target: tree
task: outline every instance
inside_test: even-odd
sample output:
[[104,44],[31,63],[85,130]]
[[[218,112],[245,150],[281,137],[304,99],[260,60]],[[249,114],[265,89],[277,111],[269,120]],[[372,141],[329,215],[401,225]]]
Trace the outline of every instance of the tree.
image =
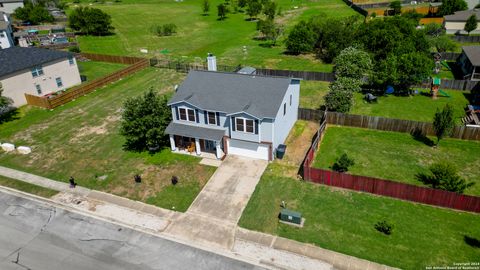
[[203,11],[203,14],[206,15],[207,15],[210,9],[210,4],[209,0],[204,0],[203,3],[202,7]]
[[313,51],[315,43],[317,39],[317,35],[309,25],[306,21],[301,21],[300,23],[296,24],[289,34],[285,42],[287,50],[289,53],[297,55],[301,53],[309,52]]
[[263,12],[266,16],[268,20],[273,20],[275,16],[277,8],[277,3],[272,0],[268,0],[270,1],[266,1],[263,7]]
[[472,14],[467,20],[465,24],[464,29],[468,34],[473,31],[477,29],[478,24],[477,22],[477,18],[475,14]]
[[14,10],[14,17],[18,19],[23,21],[27,21],[34,25],[39,24],[45,22],[52,22],[54,21],[54,17],[45,9],[45,7],[39,4],[34,5],[31,2],[27,2],[24,7],[20,7]]
[[247,4],[247,0],[238,0],[238,5],[242,10],[245,6],[246,7]]
[[73,30],[81,32],[88,35],[107,35],[111,33],[114,28],[111,24],[111,16],[101,10],[96,8],[84,7],[78,7],[72,11],[68,18],[69,25]]
[[474,182],[468,182],[464,179],[459,176],[456,168],[453,164],[446,162],[439,162],[431,165],[429,168],[430,174],[421,173],[416,176],[418,180],[419,180],[425,184],[430,186],[433,188],[445,190],[462,194],[466,189],[474,185]]
[[7,111],[10,107],[13,102],[11,99],[2,95],[3,91],[4,91],[2,83],[0,81],[0,114],[1,114]]
[[465,10],[469,9],[467,3],[463,0],[442,0],[442,4],[439,8],[438,15],[442,16],[454,14],[457,11]]
[[335,75],[338,77],[347,77],[359,80],[368,79],[372,71],[372,60],[369,54],[364,51],[358,49],[354,47],[349,47],[341,51],[341,52],[335,59]]
[[389,7],[393,9],[394,11],[394,15],[402,14],[401,13],[401,1],[397,1],[399,0],[395,1],[394,1],[390,3]]
[[168,137],[164,133],[165,129],[171,120],[171,111],[167,103],[167,97],[161,96],[151,89],[141,96],[129,98],[124,104],[124,110],[122,114],[121,130],[121,134],[125,137],[126,141],[124,145],[125,149],[135,151],[143,151],[151,149],[156,149],[168,145]]
[[437,138],[437,145],[439,144],[440,140],[446,136],[450,135],[455,125],[454,114],[453,106],[447,103],[444,107],[442,111],[440,111],[437,107],[437,112],[435,113],[433,123],[433,127],[435,134]]
[[348,156],[346,153],[343,153],[337,160],[333,165],[332,168],[334,171],[341,172],[347,172],[349,167],[353,166],[355,163],[353,159],[349,157]]
[[429,37],[429,42],[432,48],[435,48],[437,52],[442,52],[453,51],[457,48],[457,44],[449,37],[446,35],[441,35],[437,37]]
[[361,90],[360,83],[358,80],[352,78],[342,77],[331,83],[329,87],[329,91],[324,98],[326,107],[329,110],[346,113],[350,110],[353,105],[353,93]]
[[226,5],[222,3],[223,4],[219,4],[217,7],[218,14],[219,20],[224,20],[226,17],[227,12],[228,14],[228,9]]
[[273,45],[275,45],[278,37],[281,34],[282,28],[272,20],[268,19],[266,20],[259,20],[257,23],[257,29],[264,35],[265,39],[272,41]]
[[246,12],[249,16],[251,20],[255,18],[262,10],[262,4],[257,0],[248,0],[247,5],[247,10]]

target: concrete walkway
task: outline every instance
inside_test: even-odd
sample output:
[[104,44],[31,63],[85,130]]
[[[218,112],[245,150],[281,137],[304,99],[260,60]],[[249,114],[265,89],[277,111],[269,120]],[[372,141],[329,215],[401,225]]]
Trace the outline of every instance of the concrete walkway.
[[166,233],[169,234],[179,236],[186,240],[197,241],[207,245],[213,245],[219,248],[231,249],[233,247],[236,225],[256,186],[268,163],[267,161],[252,159],[230,155],[222,163],[196,198],[185,214],[179,217],[167,228]]
[[[331,270],[335,269],[356,270],[378,270],[395,269],[390,267],[321,248],[311,245],[267,234],[247,230],[237,227],[237,222],[266,165],[261,162],[245,159],[233,157],[225,162],[225,166],[219,168],[186,213],[175,212],[110,194],[79,187],[70,189],[68,184],[42,177],[14,170],[0,166],[0,175],[60,191],[57,195],[50,199],[46,199],[0,186],[0,192],[8,192],[23,197],[35,200],[39,200],[79,212],[97,218],[120,224],[127,227],[152,234],[181,243],[266,267],[272,269],[300,269]],[[236,177],[228,171],[231,166],[237,167],[239,177]],[[228,202],[228,196],[219,196],[224,192],[229,193],[236,198]]]

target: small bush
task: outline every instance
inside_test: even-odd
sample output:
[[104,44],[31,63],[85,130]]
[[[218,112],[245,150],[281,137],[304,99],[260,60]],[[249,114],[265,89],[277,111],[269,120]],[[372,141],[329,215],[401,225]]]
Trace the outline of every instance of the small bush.
[[158,36],[170,36],[176,33],[177,26],[174,24],[165,24],[163,25],[155,25],[151,27],[151,32]]
[[385,220],[377,222],[374,226],[375,228],[375,229],[387,235],[388,235],[392,234],[394,226],[393,224],[388,222]]
[[458,174],[457,169],[454,165],[446,161],[443,161],[432,164],[429,168],[431,174],[424,173],[420,173],[416,175],[417,179],[427,185],[433,188],[445,190],[462,194],[468,188],[474,185],[474,182],[468,182],[464,179]]
[[344,154],[342,154],[338,160],[333,164],[332,169],[338,172],[347,172],[349,167],[354,165],[355,163],[353,159],[349,157],[348,156],[345,152]]
[[70,46],[68,49],[69,52],[76,53],[80,53],[81,51],[79,47],[80,46]]

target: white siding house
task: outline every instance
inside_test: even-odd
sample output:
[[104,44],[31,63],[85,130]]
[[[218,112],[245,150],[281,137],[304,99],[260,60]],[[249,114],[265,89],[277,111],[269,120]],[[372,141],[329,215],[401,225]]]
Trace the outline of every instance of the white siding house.
[[[477,19],[477,23],[478,22],[480,21],[480,9],[474,9],[472,10],[458,11],[451,15],[448,15],[444,16],[445,20],[444,21],[444,28],[446,29],[446,33],[449,34],[468,34],[466,33],[468,32],[464,31],[465,24],[468,18],[473,15],[476,15]],[[477,34],[480,33],[480,29],[478,26],[477,29],[469,33],[473,34]]]
[[65,52],[44,49],[32,48],[13,47],[4,50],[0,50],[0,81],[4,90],[3,95],[13,100],[13,106],[18,107],[26,104],[25,93],[38,96],[44,96],[80,84],[81,80],[76,60],[72,54]]
[[14,46],[13,35],[13,33],[10,19],[8,15],[6,13],[0,12],[0,49],[2,49],[9,48]]
[[23,0],[0,0],[0,12],[4,12],[8,14],[10,14],[14,13],[15,9],[19,7],[24,7]]
[[269,77],[250,74],[228,73],[205,71],[191,71],[183,83],[169,102],[172,110],[172,120],[165,132],[170,135],[171,151],[190,151],[199,154],[203,152],[210,152],[221,158],[226,154],[239,155],[257,159],[272,160],[279,145],[284,143],[290,131],[297,119],[298,113],[300,84],[298,79]]

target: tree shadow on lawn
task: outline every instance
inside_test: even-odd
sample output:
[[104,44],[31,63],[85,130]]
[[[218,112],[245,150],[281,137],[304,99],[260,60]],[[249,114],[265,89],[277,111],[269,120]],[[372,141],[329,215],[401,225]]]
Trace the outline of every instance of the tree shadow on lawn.
[[431,147],[435,145],[433,141],[425,135],[423,131],[419,128],[415,128],[415,129],[411,131],[411,135],[414,140],[424,143],[426,145]]
[[477,239],[473,237],[471,237],[467,235],[465,235],[464,238],[464,242],[470,246],[476,248],[480,248],[480,240]]
[[15,120],[16,120],[20,119],[19,112],[17,108],[15,108],[13,109],[8,111],[4,113],[0,114],[0,124],[1,124]]

